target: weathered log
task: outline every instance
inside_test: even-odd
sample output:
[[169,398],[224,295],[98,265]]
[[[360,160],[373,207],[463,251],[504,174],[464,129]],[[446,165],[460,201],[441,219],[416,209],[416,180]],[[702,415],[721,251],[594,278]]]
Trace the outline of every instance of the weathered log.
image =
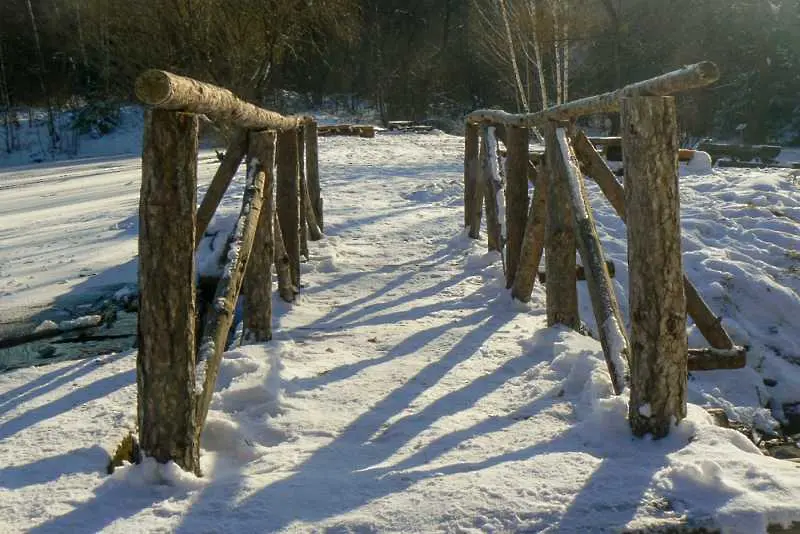
[[580,325],[575,274],[576,270],[576,244],[573,219],[567,179],[556,134],[559,123],[549,122],[545,127],[547,171],[549,175],[548,186],[545,258],[548,275],[546,284],[547,316],[548,326],[562,324],[577,330]]
[[279,132],[277,139],[277,179],[276,200],[277,212],[284,244],[288,256],[292,283],[293,287],[299,287],[300,273],[300,226],[299,197],[298,154],[297,135],[295,130]]
[[264,173],[263,200],[253,244],[242,289],[244,300],[244,342],[264,342],[272,339],[272,266],[274,259],[274,235],[273,226],[274,214],[275,152],[276,134],[272,131],[263,131],[250,133],[248,155],[251,172]]
[[202,431],[215,387],[221,361],[226,345],[227,337],[233,321],[234,313],[258,227],[264,196],[266,172],[255,172],[259,166],[253,166],[248,174],[240,214],[230,241],[228,258],[213,301],[213,309],[209,312],[203,328],[198,352],[197,383],[195,387],[197,439]]
[[746,349],[742,347],[736,346],[730,349],[720,349],[708,348],[696,349],[690,348],[688,352],[688,371],[700,371],[724,369],[738,369],[746,367]]
[[[583,265],[576,265],[576,280],[581,281],[586,281],[586,276],[585,271]],[[606,260],[605,263],[610,278],[615,278],[615,264],[610,260]],[[546,271],[540,270],[538,273],[538,279],[540,283],[546,283]]]
[[[545,231],[547,215],[548,173],[542,166],[532,169],[536,177],[533,198],[530,204],[520,255],[520,259],[512,289],[512,297],[523,302],[529,302],[543,252],[545,241]],[[540,276],[540,281],[545,282]]]
[[486,220],[489,251],[501,251],[503,246],[502,229],[499,219],[498,194],[502,187],[499,178],[496,174],[497,165],[496,148],[496,139],[494,135],[494,128],[485,126],[482,130],[482,139],[480,151],[482,182],[484,202],[484,208],[486,212]]
[[66,335],[67,334],[78,333],[102,326],[104,319],[102,315],[88,315],[74,320],[64,321],[58,324],[53,324],[52,328],[38,328],[34,331],[12,337],[0,338],[0,349],[10,348],[32,342]]
[[314,211],[315,219],[320,232],[324,229],[321,191],[319,167],[317,123],[312,121],[306,124],[305,126],[306,176],[311,204]]
[[318,225],[313,207],[313,202],[310,197],[310,192],[307,180],[303,180],[304,187],[301,187],[302,195],[302,209],[305,215],[305,220],[309,239],[313,241],[318,241],[323,238],[323,234]]
[[506,164],[505,212],[506,218],[506,288],[512,288],[518,268],[526,224],[529,200],[528,195],[528,180],[529,158],[528,152],[529,138],[529,130],[524,128],[508,127],[506,131],[506,143],[508,154]]
[[327,125],[319,127],[319,136],[332,136],[336,135],[347,136],[356,136],[366,138],[373,138],[375,135],[375,127],[371,125]]
[[223,197],[235,175],[247,149],[247,131],[237,128],[226,150],[224,157],[217,170],[208,189],[205,194],[197,211],[196,238],[195,248],[199,245],[207,228]]
[[160,109],[181,111],[206,115],[213,120],[228,123],[240,128],[253,130],[266,129],[294,129],[309,120],[307,117],[286,117],[275,112],[263,109],[239,99],[231,91],[217,86],[174,74],[166,71],[151,69],[142,73],[135,82],[135,94],[142,102]]
[[615,394],[620,394],[626,386],[626,374],[629,345],[623,321],[597,232],[583,181],[583,177],[564,128],[557,128],[556,136],[568,185],[568,189],[575,225],[577,241],[583,265],[599,336]]
[[305,167],[305,147],[304,128],[298,128],[296,132],[297,136],[297,154],[298,184],[298,205],[300,248],[300,253],[307,261],[309,257],[308,240],[308,229],[305,207],[305,198],[307,194],[306,172]]
[[464,223],[469,229],[469,237],[475,239],[479,238],[482,210],[481,205],[483,196],[480,178],[480,167],[479,152],[480,140],[479,129],[477,125],[467,123],[465,134],[464,186],[465,204]]
[[194,261],[198,136],[198,120],[196,116],[160,110],[148,110],[145,115],[142,161],[142,181],[140,197],[138,350],[137,360],[138,421],[142,452],[162,463],[173,461],[185,470],[200,475],[199,452],[199,435],[194,400],[195,380],[195,342],[194,335],[195,295],[195,270]]
[[545,109],[539,112],[524,114],[511,114],[496,110],[477,110],[468,115],[467,120],[471,122],[484,122],[502,124],[508,126],[531,127],[544,124],[549,120],[567,120],[590,114],[619,111],[621,98],[642,95],[662,96],[709,85],[719,79],[719,70],[713,62],[704,61],[654,78],[635,83],[614,91],[581,99]]
[[279,294],[285,302],[293,302],[298,291],[292,282],[291,269],[291,260],[286,250],[284,243],[283,234],[276,210],[273,223],[273,238],[275,246],[274,255],[274,262],[277,273]]
[[[596,182],[623,222],[627,219],[624,188],[602,157],[593,147],[583,132],[578,132],[573,138],[574,148],[581,163],[583,172]],[[722,326],[720,320],[712,312],[686,274],[683,274],[683,281],[686,298],[687,312],[694,321],[700,331],[714,348],[728,349],[733,347],[733,343],[729,336]]]
[[623,99],[621,111],[625,165],[629,280],[629,304],[631,324],[631,391],[629,409],[629,420],[633,433],[638,436],[650,434],[657,439],[668,435],[670,427],[686,417],[687,369],[686,301],[683,285],[680,230],[677,156],[678,148],[675,102],[673,97],[636,97]]

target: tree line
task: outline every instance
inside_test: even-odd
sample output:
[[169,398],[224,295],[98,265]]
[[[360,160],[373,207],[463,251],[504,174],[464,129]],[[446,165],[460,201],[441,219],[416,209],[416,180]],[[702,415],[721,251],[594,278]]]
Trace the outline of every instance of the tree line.
[[513,111],[532,111],[564,101],[602,92],[704,59],[715,61],[724,75],[716,86],[680,98],[681,129],[694,136],[729,136],[742,123],[746,140],[756,142],[778,140],[800,142],[800,0],[434,0],[117,0],[6,0],[0,4],[0,108],[9,124],[9,111],[33,106],[53,112],[86,103],[131,101],[134,77],[146,68],[161,68],[228,87],[246,98],[283,111],[287,94],[301,95],[306,106],[320,106],[325,98],[337,97],[344,107],[367,101],[385,120],[459,116],[476,107],[498,107]]

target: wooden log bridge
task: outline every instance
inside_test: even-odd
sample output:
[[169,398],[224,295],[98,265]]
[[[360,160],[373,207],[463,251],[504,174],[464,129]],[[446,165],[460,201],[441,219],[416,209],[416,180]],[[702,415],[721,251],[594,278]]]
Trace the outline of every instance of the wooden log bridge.
[[[300,243],[306,234],[311,241],[322,238],[322,203],[319,183],[317,125],[310,116],[288,117],[241,100],[227,89],[160,70],[147,70],[135,82],[136,97],[153,108],[146,111],[140,200],[139,277],[140,305],[137,360],[138,420],[141,452],[162,462],[174,461],[184,469],[200,475],[199,441],[215,386],[220,363],[227,344],[240,292],[244,294],[244,341],[264,342],[272,338],[272,264],[277,268],[280,297],[291,302],[299,285]],[[241,214],[227,245],[226,261],[212,302],[195,311],[195,251],[245,155],[248,169]],[[196,201],[198,137],[198,118],[201,114],[234,128],[234,136],[198,210]]]
[[[515,299],[528,302],[543,253],[546,248],[546,296],[548,325],[560,324],[577,329],[581,328],[577,304],[575,250],[579,250],[601,344],[615,394],[630,386],[629,420],[634,434],[662,437],[686,415],[686,378],[689,371],[741,368],[746,364],[746,350],[736,346],[683,271],[680,249],[679,205],[677,163],[694,155],[678,149],[675,105],[672,93],[710,85],[720,76],[715,64],[703,62],[616,90],[552,107],[536,113],[512,114],[496,110],[477,110],[466,118],[464,175],[465,195],[464,224],[472,238],[479,238],[483,203],[486,207],[489,250],[504,249],[506,284]],[[584,173],[596,181],[627,228],[628,245],[630,334],[625,329],[607,263],[604,257],[584,185]],[[576,130],[571,120],[586,114],[622,111],[625,137],[595,139],[598,145],[619,147],[625,158],[626,182],[624,188],[584,133]],[[505,205],[506,239],[497,236],[495,198],[502,198],[486,178],[500,151],[486,149],[495,145],[495,130],[507,149]],[[712,347],[704,349],[688,349],[686,325],[687,311]],[[544,157],[531,158],[528,131],[544,126],[546,148]],[[534,185],[533,199],[528,199],[527,184]]]

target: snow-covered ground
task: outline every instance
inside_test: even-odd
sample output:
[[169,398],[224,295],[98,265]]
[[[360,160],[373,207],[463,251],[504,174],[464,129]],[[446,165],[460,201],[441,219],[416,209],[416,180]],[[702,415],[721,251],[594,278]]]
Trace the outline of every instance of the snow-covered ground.
[[[148,462],[104,474],[108,454],[135,421],[135,353],[117,354],[0,374],[0,530],[4,532],[334,532],[600,532],[690,521],[717,524],[728,532],[759,533],[770,523],[800,521],[800,481],[797,464],[764,456],[741,433],[713,426],[701,404],[725,408],[731,417],[769,427],[770,410],[800,399],[800,171],[728,169],[681,177],[686,271],[738,342],[750,345],[748,369],[691,374],[689,416],[667,439],[655,441],[632,438],[626,420],[626,396],[613,397],[599,342],[561,328],[546,328],[543,290],[538,284],[529,306],[512,302],[504,290],[500,258],[462,233],[462,138],[436,134],[320,139],[320,163],[325,202],[326,239],[310,244],[311,258],[303,267],[304,288],[295,306],[276,301],[276,338],[270,344],[244,347],[226,355],[203,439],[203,479]],[[102,286],[135,280],[137,160],[111,159],[11,169],[0,173],[0,318]],[[594,187],[589,187],[607,254],[617,264],[615,284],[624,312],[627,308],[625,229]],[[203,184],[214,171],[215,160],[204,153],[200,167]],[[587,290],[581,282],[581,313],[593,327]],[[236,194],[225,202],[223,213],[237,211]],[[690,326],[690,343],[701,347],[701,336]]]

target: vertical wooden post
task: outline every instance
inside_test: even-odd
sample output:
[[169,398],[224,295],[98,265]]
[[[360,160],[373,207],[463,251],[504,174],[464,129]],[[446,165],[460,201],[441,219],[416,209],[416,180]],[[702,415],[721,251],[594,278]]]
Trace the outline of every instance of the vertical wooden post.
[[482,139],[480,153],[483,195],[487,229],[488,251],[502,251],[502,230],[498,215],[498,207],[497,203],[498,195],[501,185],[495,178],[494,170],[497,164],[496,154],[497,141],[492,127],[484,126],[482,130]]
[[465,221],[469,229],[469,237],[475,239],[480,238],[480,230],[482,213],[483,189],[480,173],[479,147],[481,143],[478,124],[467,123],[465,137]]
[[548,172],[541,167],[532,169],[536,175],[534,193],[530,206],[520,254],[520,259],[512,289],[512,297],[523,302],[529,302],[535,281],[537,277],[545,242],[545,229],[547,214]]
[[247,266],[247,271],[243,284],[242,292],[244,299],[244,342],[262,342],[272,340],[272,266],[274,259],[274,233],[273,226],[275,201],[274,196],[275,150],[276,133],[272,131],[263,131],[250,133],[248,154],[249,164],[257,168],[252,171],[265,174],[263,200],[252,251]]
[[306,174],[305,165],[305,142],[304,133],[305,131],[302,127],[297,129],[297,144],[298,148],[297,153],[298,187],[300,246],[300,253],[307,260],[309,256],[308,245],[308,237],[307,220],[305,206],[305,198],[307,194]]
[[286,130],[278,133],[277,140],[277,179],[276,200],[277,212],[284,243],[288,256],[292,283],[293,287],[299,287],[300,269],[300,238],[298,160],[297,155],[298,149],[297,142],[298,138],[296,130]]
[[655,438],[667,436],[671,426],[686,417],[687,365],[686,302],[683,285],[679,213],[677,124],[674,97],[635,97],[622,99],[621,104],[627,221],[629,279],[629,304],[631,323],[631,391],[628,420],[635,435],[642,436],[649,433]]
[[508,126],[506,130],[507,161],[506,166],[507,171],[505,192],[506,210],[506,288],[512,288],[520,260],[522,245],[526,224],[528,208],[529,129]]
[[321,192],[319,169],[318,142],[318,130],[316,122],[310,121],[304,125],[305,130],[306,152],[306,161],[307,179],[309,195],[314,212],[317,224],[320,230],[324,230],[323,221],[323,202]]
[[142,164],[142,182],[140,198],[138,351],[137,362],[138,418],[142,452],[162,463],[172,460],[185,470],[200,474],[195,398],[195,272],[194,261],[198,136],[198,118],[193,115],[161,110],[147,110],[145,118]]
[[550,120],[545,128],[547,172],[549,173],[548,188],[546,234],[546,286],[548,327],[560,323],[576,330],[580,324],[577,298],[576,277],[576,243],[567,180],[559,146],[556,136],[556,128],[564,125]]

